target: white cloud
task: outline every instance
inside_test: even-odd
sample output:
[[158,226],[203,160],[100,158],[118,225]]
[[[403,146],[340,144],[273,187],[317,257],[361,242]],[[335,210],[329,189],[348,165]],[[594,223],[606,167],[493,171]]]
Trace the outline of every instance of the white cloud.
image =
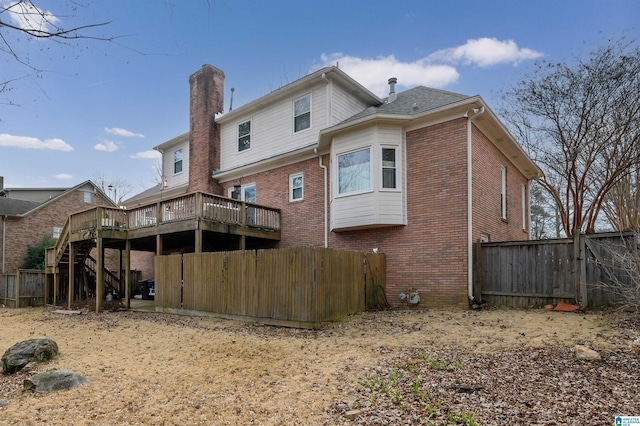
[[144,138],[144,135],[140,133],[136,133],[128,130],[126,129],[120,128],[114,127],[116,128],[105,128],[104,131],[107,134],[111,134],[123,137],[133,137]]
[[485,37],[477,39],[471,39],[462,45],[437,51],[430,55],[427,59],[431,61],[441,61],[453,63],[473,64],[482,67],[487,67],[498,64],[505,63],[512,63],[516,65],[525,60],[535,59],[543,56],[543,53],[527,48],[519,48],[515,41],[511,40],[500,40]]
[[155,150],[149,150],[147,151],[139,152],[130,156],[130,158],[139,159],[150,159],[154,160],[159,159],[162,157],[161,153]]
[[56,138],[41,140],[37,138],[24,136],[18,136],[7,134],[0,134],[0,146],[5,146],[29,149],[41,149],[65,151],[68,152],[73,150],[73,147],[65,142],[64,140]]
[[73,176],[69,174],[62,173],[54,176],[57,179],[65,180],[69,180],[74,178]]
[[429,63],[422,59],[414,62],[401,62],[393,55],[371,59],[356,57],[336,53],[328,55],[321,55],[322,66],[335,65],[337,61],[341,69],[367,88],[379,96],[385,97],[389,91],[387,82],[390,77],[398,77],[400,86],[408,86],[423,85],[431,87],[442,87],[456,82],[459,77],[459,73],[453,66]]
[[454,83],[458,80],[460,74],[455,65],[459,64],[466,65],[472,64],[482,67],[486,67],[503,63],[511,63],[516,65],[525,60],[535,59],[542,56],[541,52],[526,48],[519,48],[513,40],[499,40],[487,37],[469,40],[463,45],[456,47],[439,50],[425,57],[409,62],[398,60],[394,55],[382,56],[375,58],[362,58],[339,53],[321,54],[321,63],[317,68],[339,64],[340,69],[344,71],[377,95],[381,97],[386,97],[388,93],[388,78],[393,77],[398,77],[398,86],[406,88],[421,85],[438,88],[442,88]]
[[32,4],[32,2],[19,2],[11,0],[2,0],[0,3],[0,9],[5,9],[11,22],[15,25],[25,30],[31,30],[47,32],[51,32],[55,31],[55,27],[60,23],[59,19],[49,11],[43,11]]
[[99,143],[94,146],[94,149],[99,150],[97,151],[113,152],[119,149],[116,143],[112,141],[108,140],[104,140],[103,142]]

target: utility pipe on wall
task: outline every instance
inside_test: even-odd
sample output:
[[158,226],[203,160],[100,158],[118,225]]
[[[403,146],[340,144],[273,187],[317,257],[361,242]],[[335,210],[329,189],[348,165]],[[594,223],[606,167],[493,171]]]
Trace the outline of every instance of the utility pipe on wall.
[[324,247],[328,249],[328,206],[327,173],[327,166],[323,165],[322,160],[322,156],[318,152],[317,148],[314,148],[314,152],[318,155],[319,167],[323,169],[323,184],[324,206],[323,224],[324,232]]
[[[475,108],[465,114],[467,117],[467,200],[468,198],[467,205],[467,229],[468,233],[467,244],[467,257],[468,279],[468,295],[469,299],[473,299],[473,219],[472,214],[473,206],[472,199],[473,195],[472,180],[472,119],[477,117],[484,113],[485,109],[482,105],[480,108]],[[470,116],[469,112],[473,113]]]

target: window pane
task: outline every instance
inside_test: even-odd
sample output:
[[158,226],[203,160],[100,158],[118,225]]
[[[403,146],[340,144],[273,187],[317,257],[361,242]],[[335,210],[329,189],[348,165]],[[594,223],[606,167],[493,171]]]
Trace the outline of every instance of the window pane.
[[305,113],[305,114],[295,117],[295,132],[296,132],[310,128],[310,113]]
[[238,151],[243,151],[250,148],[250,136],[245,136],[240,138],[239,137],[238,146]]
[[299,188],[294,188],[292,194],[292,199],[297,200],[302,198],[302,189],[301,187]]
[[294,112],[295,116],[297,116],[310,112],[310,97],[308,96],[304,96],[306,97],[300,99],[295,102],[294,107]]
[[250,120],[239,125],[238,132],[239,137],[245,136],[249,134],[251,131],[251,124]]
[[182,161],[179,161],[174,164],[174,173],[178,173],[182,172]]
[[340,194],[370,189],[370,151],[368,148],[362,150],[338,156],[338,191]]
[[394,189],[397,187],[396,178],[396,163],[395,158],[396,150],[394,149],[382,148],[382,187],[388,189]]
[[243,189],[243,200],[248,202],[255,203],[256,201],[256,189],[255,185],[250,185],[252,186],[248,186]]
[[176,150],[174,154],[174,162],[182,161],[183,159],[183,153],[182,149],[178,149],[180,150]]
[[293,178],[293,186],[294,188],[298,188],[302,186],[302,176],[298,176]]

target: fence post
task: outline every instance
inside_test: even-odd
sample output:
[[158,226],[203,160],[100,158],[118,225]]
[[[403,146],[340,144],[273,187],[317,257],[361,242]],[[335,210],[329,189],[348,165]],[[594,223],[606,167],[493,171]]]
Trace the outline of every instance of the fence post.
[[15,290],[16,298],[15,307],[18,308],[20,307],[20,269],[18,268],[16,273]]
[[578,228],[573,233],[573,245],[575,268],[575,285],[576,299],[578,304],[581,309],[585,309],[587,305],[587,294],[585,276],[584,277],[586,268],[584,256],[585,252],[584,246],[585,242],[584,237]]

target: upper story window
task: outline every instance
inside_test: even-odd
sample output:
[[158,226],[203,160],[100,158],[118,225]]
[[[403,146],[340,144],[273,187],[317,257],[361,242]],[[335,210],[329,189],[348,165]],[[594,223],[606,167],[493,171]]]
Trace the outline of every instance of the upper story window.
[[174,174],[181,173],[183,170],[183,149],[179,149],[174,152]]
[[338,194],[345,194],[353,192],[365,191],[371,189],[371,157],[370,148],[366,148],[337,156],[338,160]]
[[84,203],[91,203],[92,201],[92,193],[88,191],[84,191],[83,196]]
[[305,96],[294,101],[294,132],[297,132],[311,128],[311,93]]
[[238,152],[241,152],[250,148],[251,146],[251,120],[246,121],[238,125]]
[[289,201],[298,201],[303,199],[303,173],[298,173],[296,174],[290,175],[289,180]]
[[396,155],[397,151],[396,148],[382,148],[382,189],[397,189],[397,176]]

